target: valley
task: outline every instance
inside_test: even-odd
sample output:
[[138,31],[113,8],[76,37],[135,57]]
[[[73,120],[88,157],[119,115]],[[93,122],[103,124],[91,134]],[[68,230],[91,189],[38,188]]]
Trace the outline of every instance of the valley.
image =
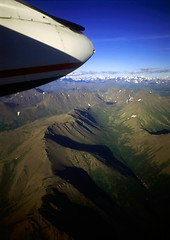
[[0,119],[0,230],[3,239],[36,239],[62,240],[73,239],[77,240],[84,239],[118,239],[122,237],[142,239],[146,236],[151,237],[159,236],[165,239],[168,233],[169,200],[170,170],[170,153],[169,149],[170,141],[169,133],[170,129],[170,113],[169,109],[170,97],[161,95],[150,89],[141,89],[137,91],[132,88],[127,88],[115,86],[104,91],[82,89],[66,92],[54,93],[36,89],[1,98],[0,103],[1,114]]

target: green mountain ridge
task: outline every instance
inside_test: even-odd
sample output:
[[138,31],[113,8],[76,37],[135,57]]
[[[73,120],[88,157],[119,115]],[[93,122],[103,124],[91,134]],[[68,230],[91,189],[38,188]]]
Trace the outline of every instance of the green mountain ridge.
[[95,104],[101,101],[95,93],[85,92],[80,91],[80,92],[73,93],[67,94],[69,93],[48,93],[33,89],[28,91],[19,93],[8,97],[4,97],[0,99],[0,109],[2,109],[0,120],[0,131],[14,129],[21,126],[25,124],[41,118],[48,117],[58,114],[64,114],[77,107],[86,107],[90,104]]
[[[23,99],[23,112],[25,106],[29,104],[30,113],[36,107],[35,118],[29,117],[31,122],[18,128],[0,132],[0,185],[1,193],[0,197],[1,225],[0,229],[3,239],[57,239],[110,239],[124,237],[131,237],[141,239],[145,236],[151,237],[156,236],[166,237],[168,233],[169,197],[170,167],[169,134],[162,133],[155,135],[150,132],[158,132],[164,129],[169,130],[169,97],[164,97],[147,90],[135,92],[125,89],[111,89],[107,92],[88,93],[64,94],[51,94],[40,92],[32,92],[39,95],[34,104],[29,103],[31,94]],[[40,115],[38,110],[40,105],[46,106],[47,111],[51,111],[51,117],[44,109],[44,114]],[[64,114],[59,111],[61,105],[67,103],[68,110]],[[75,101],[78,107],[73,108]],[[9,103],[12,99],[4,99]],[[13,99],[16,105],[17,99]]]

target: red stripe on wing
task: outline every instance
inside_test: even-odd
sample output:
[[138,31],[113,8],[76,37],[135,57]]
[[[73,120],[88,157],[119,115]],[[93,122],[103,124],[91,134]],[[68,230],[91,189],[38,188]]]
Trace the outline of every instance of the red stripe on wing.
[[68,69],[77,68],[79,67],[84,63],[80,62],[76,62],[72,63],[69,63],[59,64],[44,66],[33,67],[27,68],[7,70],[0,71],[0,78],[11,77],[25,75],[33,74],[42,73],[48,72],[61,70]]

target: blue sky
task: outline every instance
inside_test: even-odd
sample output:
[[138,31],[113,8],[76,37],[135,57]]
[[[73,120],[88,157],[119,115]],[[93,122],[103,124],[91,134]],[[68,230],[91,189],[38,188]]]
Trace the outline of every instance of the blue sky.
[[95,47],[96,53],[90,60],[79,69],[79,71],[114,71],[119,73],[138,72],[142,69],[146,69],[144,75],[150,74],[152,76],[170,76],[170,49],[170,0],[96,0],[98,1],[90,0],[27,0],[27,2],[53,15],[79,24],[85,27],[86,29],[84,33],[91,39]]

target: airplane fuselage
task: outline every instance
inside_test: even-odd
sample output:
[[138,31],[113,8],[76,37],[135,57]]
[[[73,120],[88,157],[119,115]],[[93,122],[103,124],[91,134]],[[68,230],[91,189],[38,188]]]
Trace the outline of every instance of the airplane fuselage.
[[54,17],[36,9],[19,0],[0,0],[0,95],[4,95],[38,86],[59,78],[73,71],[87,61],[92,55],[94,51],[93,43],[80,31],[84,29],[80,26]]

